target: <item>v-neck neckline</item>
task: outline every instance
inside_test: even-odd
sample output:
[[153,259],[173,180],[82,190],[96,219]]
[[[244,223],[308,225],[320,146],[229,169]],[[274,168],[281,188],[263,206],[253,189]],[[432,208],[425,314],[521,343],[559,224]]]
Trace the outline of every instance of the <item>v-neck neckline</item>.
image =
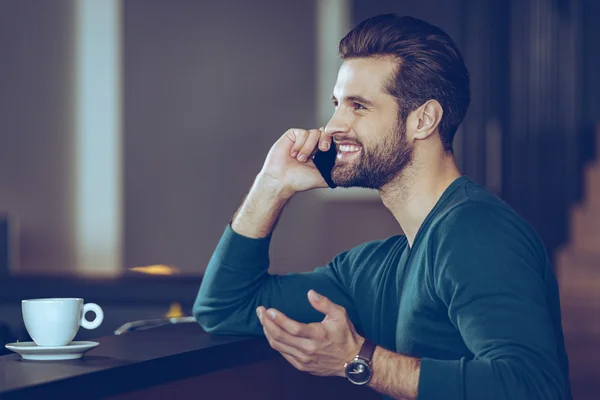
[[461,175],[452,182],[444,191],[434,206],[427,215],[418,229],[411,247],[407,240],[408,253],[408,257],[407,262],[409,261],[411,255],[416,247],[419,243],[423,233],[429,225],[431,221],[438,213],[439,209],[443,207],[448,199],[463,183],[468,181],[468,177]]

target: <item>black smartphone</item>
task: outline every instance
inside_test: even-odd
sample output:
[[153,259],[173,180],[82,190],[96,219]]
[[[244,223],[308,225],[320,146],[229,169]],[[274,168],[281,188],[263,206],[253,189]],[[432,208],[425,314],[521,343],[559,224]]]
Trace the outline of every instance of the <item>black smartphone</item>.
[[320,172],[326,182],[330,188],[334,188],[338,186],[333,183],[331,176],[331,173],[334,166],[337,153],[335,144],[332,140],[331,142],[329,150],[325,151],[318,150],[313,156],[312,159],[315,165]]

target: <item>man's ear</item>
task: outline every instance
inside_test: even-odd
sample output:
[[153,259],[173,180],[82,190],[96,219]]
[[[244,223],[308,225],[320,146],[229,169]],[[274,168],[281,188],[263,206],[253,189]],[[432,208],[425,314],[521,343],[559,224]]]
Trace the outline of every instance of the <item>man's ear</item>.
[[413,136],[414,139],[425,139],[437,130],[443,115],[443,109],[437,100],[429,100],[421,106],[415,111],[417,120],[417,127]]

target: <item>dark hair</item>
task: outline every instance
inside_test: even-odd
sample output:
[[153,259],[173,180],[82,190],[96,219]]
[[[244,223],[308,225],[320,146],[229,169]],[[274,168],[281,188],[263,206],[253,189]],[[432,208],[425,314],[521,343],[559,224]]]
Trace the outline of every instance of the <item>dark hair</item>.
[[439,28],[421,20],[411,17],[400,17],[394,14],[386,14],[373,17],[363,21],[340,41],[339,50],[341,59],[394,56],[398,61],[398,69],[386,87],[387,92],[397,98],[401,118],[404,123],[409,114],[430,99],[436,99],[443,109],[444,113],[439,125],[441,141],[446,152],[453,152],[452,145],[455,134],[467,111],[470,100],[470,90],[469,75],[459,50],[449,35]]

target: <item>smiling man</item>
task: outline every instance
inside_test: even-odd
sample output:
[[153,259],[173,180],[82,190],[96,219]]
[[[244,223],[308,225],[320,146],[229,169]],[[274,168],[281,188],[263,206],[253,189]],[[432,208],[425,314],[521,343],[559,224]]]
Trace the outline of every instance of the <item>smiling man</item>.
[[[208,265],[193,313],[207,332],[229,334],[260,334],[296,368],[316,375],[345,377],[357,385],[365,384],[387,396],[399,399],[435,399],[458,400],[493,399],[528,400],[570,399],[567,356],[564,348],[557,282],[543,244],[534,230],[505,203],[460,173],[453,157],[452,140],[469,106],[469,76],[458,49],[448,35],[438,28],[414,18],[383,15],[362,22],[339,42],[343,61],[333,93],[334,114],[324,130],[290,129],[273,145],[246,198],[226,229]],[[331,178],[340,187],[358,186],[376,189],[405,234],[363,244],[338,255],[327,265],[306,273],[279,276],[268,274],[270,240],[277,221],[288,200],[298,192],[327,186],[311,159],[311,154],[328,149],[333,139],[338,151]]]

